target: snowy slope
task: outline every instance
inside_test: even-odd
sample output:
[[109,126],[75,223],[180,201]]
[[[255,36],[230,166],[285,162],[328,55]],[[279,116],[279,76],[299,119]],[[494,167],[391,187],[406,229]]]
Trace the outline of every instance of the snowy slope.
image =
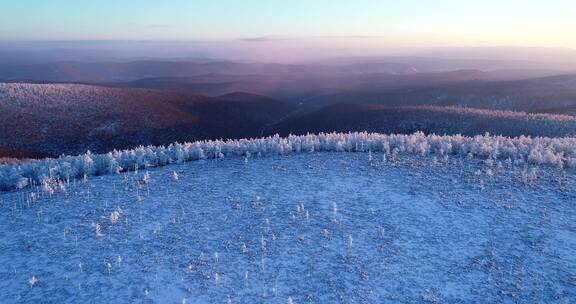
[[0,290],[2,303],[63,302],[134,303],[369,303],[476,303],[480,302],[527,303],[570,303],[576,301],[576,213],[576,180],[572,169],[525,163],[520,164],[455,156],[443,157],[366,152],[362,153],[303,153],[282,156],[210,159],[62,183],[57,187],[28,187],[21,191],[0,193]]

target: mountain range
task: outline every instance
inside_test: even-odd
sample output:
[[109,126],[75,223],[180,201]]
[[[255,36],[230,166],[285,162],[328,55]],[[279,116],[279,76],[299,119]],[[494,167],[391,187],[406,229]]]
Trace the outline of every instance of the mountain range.
[[[426,133],[475,135],[487,132],[504,135],[563,136],[576,134],[574,122],[566,117],[576,116],[576,68],[564,63],[574,52],[544,49],[544,53],[559,52],[558,60],[539,61],[533,50],[527,50],[518,57],[500,56],[494,51],[486,58],[476,58],[473,51],[433,50],[416,56],[330,57],[294,63],[202,58],[81,60],[67,53],[50,52],[50,60],[25,60],[27,55],[12,54],[0,61],[0,136],[0,157],[34,158],[87,152],[101,152],[143,145],[163,145],[178,141],[190,141],[208,139],[225,139],[320,132],[376,131],[386,133],[406,133],[421,131]],[[57,59],[64,57],[76,58],[66,61]],[[514,53],[502,49],[503,54]],[[550,114],[536,116],[530,113]]]

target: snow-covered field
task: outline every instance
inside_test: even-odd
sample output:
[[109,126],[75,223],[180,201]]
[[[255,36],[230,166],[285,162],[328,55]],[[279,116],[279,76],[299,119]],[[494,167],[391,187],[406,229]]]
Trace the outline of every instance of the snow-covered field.
[[458,155],[435,156],[404,153],[384,157],[381,152],[340,153],[322,152],[263,157],[234,157],[196,161],[118,174],[92,177],[44,187],[36,186],[0,194],[0,298],[2,303],[406,303],[574,303],[576,298],[576,180],[573,169],[534,164],[480,159]]

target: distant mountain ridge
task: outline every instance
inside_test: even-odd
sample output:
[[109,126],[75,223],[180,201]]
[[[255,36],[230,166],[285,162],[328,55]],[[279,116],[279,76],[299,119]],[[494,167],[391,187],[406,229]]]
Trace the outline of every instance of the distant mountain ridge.
[[204,75],[274,75],[278,76],[316,74],[326,75],[333,74],[363,74],[370,73],[409,74],[415,72],[415,68],[409,64],[399,63],[391,63],[336,65],[266,63],[252,62],[213,61],[203,62],[179,61],[147,60],[138,60],[127,62],[97,62],[63,61],[40,64],[11,64],[5,63],[0,66],[0,79],[9,80],[18,80],[64,82],[85,82],[98,83],[128,81],[134,81],[139,79],[168,77],[172,78],[185,77],[192,77]]

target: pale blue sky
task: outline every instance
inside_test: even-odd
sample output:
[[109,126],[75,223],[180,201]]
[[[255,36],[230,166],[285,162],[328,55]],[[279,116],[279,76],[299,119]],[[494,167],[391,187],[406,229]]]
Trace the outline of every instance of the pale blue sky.
[[212,40],[272,36],[303,37],[326,36],[378,36],[405,42],[424,41],[430,44],[495,44],[576,47],[576,5],[574,0],[484,0],[480,1],[450,0],[379,0],[142,0],[0,0],[0,39],[10,40]]

